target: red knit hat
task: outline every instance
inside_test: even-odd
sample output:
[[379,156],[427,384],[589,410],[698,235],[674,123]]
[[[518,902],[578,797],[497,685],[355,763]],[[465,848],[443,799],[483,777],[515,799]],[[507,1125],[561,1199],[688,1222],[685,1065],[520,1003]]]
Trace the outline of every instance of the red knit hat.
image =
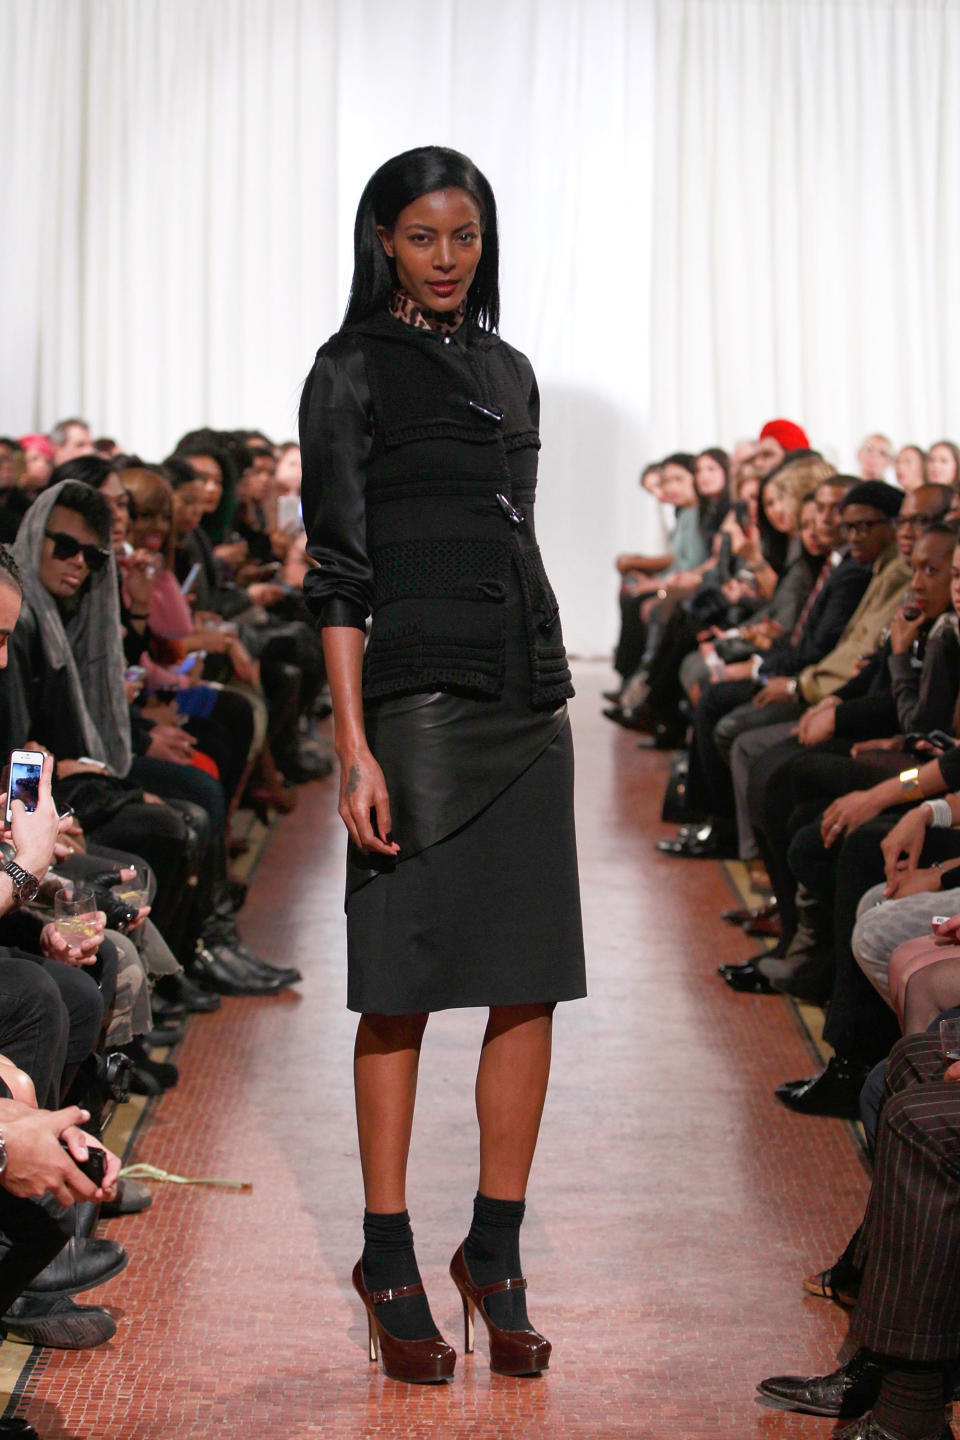
[[798,425],[788,419],[775,419],[766,423],[760,433],[759,439],[772,438],[787,452],[800,449],[810,449],[809,440],[804,430]]
[[20,436],[20,443],[24,451],[33,450],[43,455],[48,459],[53,459],[53,446],[47,435],[37,434]]

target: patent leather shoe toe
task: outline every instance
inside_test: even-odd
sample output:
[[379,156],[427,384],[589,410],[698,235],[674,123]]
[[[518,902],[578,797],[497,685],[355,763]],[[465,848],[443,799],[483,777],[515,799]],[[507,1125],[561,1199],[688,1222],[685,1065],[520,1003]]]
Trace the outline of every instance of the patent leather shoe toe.
[[824,1376],[804,1377],[793,1375],[772,1376],[760,1381],[757,1387],[760,1394],[786,1408],[813,1415],[843,1418],[862,1416],[871,1409],[878,1395],[883,1377],[883,1366],[863,1350],[858,1350],[845,1365]]
[[352,1283],[367,1312],[369,1341],[369,1358],[373,1362],[381,1358],[386,1375],[393,1379],[410,1383],[426,1384],[443,1382],[452,1378],[455,1367],[456,1353],[438,1333],[428,1338],[407,1340],[392,1336],[375,1314],[375,1306],[406,1296],[424,1293],[420,1282],[384,1292],[369,1292],[364,1281],[361,1261],[357,1261],[352,1274]]
[[718,973],[730,988],[740,993],[763,995],[771,995],[776,993],[770,983],[752,961],[737,965],[723,965],[718,968]]
[[821,1073],[800,1082],[786,1082],[775,1089],[776,1098],[784,1105],[797,1113],[855,1120],[859,1117],[859,1095],[870,1068],[839,1056],[834,1055]]
[[526,1280],[522,1277],[511,1278],[485,1286],[477,1286],[470,1275],[461,1245],[450,1263],[450,1273],[463,1303],[465,1334],[465,1353],[472,1353],[474,1346],[474,1318],[478,1312],[488,1331],[491,1372],[518,1377],[538,1374],[547,1369],[552,1349],[550,1342],[533,1329],[504,1329],[494,1323],[483,1304],[485,1297],[511,1289],[526,1288]]

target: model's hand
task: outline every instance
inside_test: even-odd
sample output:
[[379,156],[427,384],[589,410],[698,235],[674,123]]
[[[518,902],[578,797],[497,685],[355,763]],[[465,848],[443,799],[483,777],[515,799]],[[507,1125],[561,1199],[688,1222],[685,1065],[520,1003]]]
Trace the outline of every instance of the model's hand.
[[[339,812],[352,842],[357,848],[389,856],[397,856],[400,846],[391,839],[391,824],[389,800],[385,779],[380,767],[369,750],[356,750],[340,756],[341,770]],[[376,818],[376,831],[371,820],[372,812]]]
[[875,817],[878,812],[876,804],[870,791],[854,791],[835,800],[824,813],[821,825],[821,834],[825,848],[829,849],[838,841]]
[[922,804],[903,815],[881,843],[885,874],[887,882],[885,896],[889,899],[904,893],[897,888],[906,875],[916,870],[931,818],[930,809]]

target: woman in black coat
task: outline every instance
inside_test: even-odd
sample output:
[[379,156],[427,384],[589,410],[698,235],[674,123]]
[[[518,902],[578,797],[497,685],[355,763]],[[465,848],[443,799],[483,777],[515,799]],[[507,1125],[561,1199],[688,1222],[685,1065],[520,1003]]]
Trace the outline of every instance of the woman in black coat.
[[454,1353],[439,1336],[421,1288],[405,1201],[405,1175],[422,1038],[430,1011],[458,1006],[489,1006],[477,1080],[481,1172],[472,1228],[450,1267],[464,1305],[470,1349],[475,1308],[488,1327],[492,1369],[513,1375],[545,1370],[551,1347],[529,1324],[521,1281],[518,1232],[548,1079],[553,1005],[585,994],[572,796],[572,752],[565,700],[572,693],[554,597],[534,537],[539,396],[529,362],[495,335],[499,312],[496,210],[490,185],[465,156],[435,146],[397,156],[375,172],[356,216],[354,280],[344,325],[319,352],[300,404],[304,511],[312,560],[304,591],[321,627],[341,770],[340,812],[348,831],[348,1006],[360,1013],[355,1055],[355,1081],[365,1197],[364,1250],[353,1281],[368,1311],[372,1356],[379,1342],[388,1374],[407,1380],[444,1379],[453,1373]]

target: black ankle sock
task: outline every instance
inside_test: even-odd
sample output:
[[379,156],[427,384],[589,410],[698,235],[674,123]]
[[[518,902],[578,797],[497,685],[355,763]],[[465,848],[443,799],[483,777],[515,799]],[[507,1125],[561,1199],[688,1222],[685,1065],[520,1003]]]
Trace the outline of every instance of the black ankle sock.
[[[365,1211],[363,1224],[364,1246],[361,1261],[363,1279],[368,1291],[372,1292],[410,1285],[420,1281],[408,1211],[381,1214]],[[438,1333],[425,1294],[420,1293],[375,1305],[375,1314],[388,1333],[400,1339],[408,1340],[429,1338]]]
[[887,1357],[885,1362],[891,1367],[885,1373],[879,1396],[873,1407],[873,1416],[878,1423],[902,1440],[927,1440],[941,1435],[945,1425],[945,1375],[942,1367],[912,1364]]
[[[519,1233],[525,1210],[525,1201],[507,1201],[490,1198],[478,1192],[475,1198],[473,1222],[464,1244],[464,1255],[469,1273],[475,1284],[481,1287],[509,1278],[518,1278],[522,1275],[519,1250]],[[531,1329],[527,1314],[524,1289],[491,1294],[484,1302],[487,1313],[496,1325],[505,1329]]]

